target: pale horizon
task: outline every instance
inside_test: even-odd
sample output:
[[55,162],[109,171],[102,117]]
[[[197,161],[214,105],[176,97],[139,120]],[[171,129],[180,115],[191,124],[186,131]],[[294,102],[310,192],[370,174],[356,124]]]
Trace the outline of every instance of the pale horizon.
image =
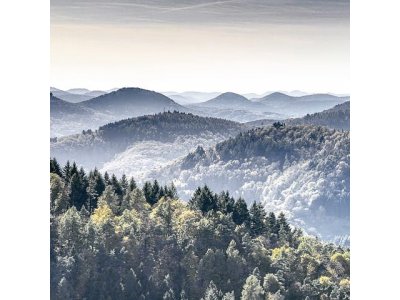
[[83,87],[92,90],[105,90],[124,87],[137,87],[161,92],[172,91],[181,92],[185,91],[253,93],[261,94],[270,91],[286,91],[299,90],[311,93],[350,94],[349,49],[349,1],[288,1],[283,4],[279,1],[170,1],[168,5],[161,1],[122,1],[117,2],[103,1],[98,2],[53,0],[51,4],[51,85],[61,89]]
[[139,86],[127,86],[100,88],[91,88],[80,86],[67,87],[63,88],[62,87],[51,84],[49,88],[55,88],[66,92],[73,89],[86,89],[90,91],[96,91],[111,92],[112,90],[116,90],[124,88],[138,88],[152,91],[160,93],[177,93],[177,94],[194,92],[205,93],[225,93],[230,92],[242,95],[245,94],[256,94],[260,95],[265,94],[277,92],[286,93],[300,92],[308,94],[323,94],[342,95],[346,95],[350,96],[350,92],[323,91],[314,91],[294,89],[280,90],[266,90],[259,92],[250,91],[238,92],[234,90],[200,90],[196,89],[184,90],[157,90],[150,88],[146,88]]

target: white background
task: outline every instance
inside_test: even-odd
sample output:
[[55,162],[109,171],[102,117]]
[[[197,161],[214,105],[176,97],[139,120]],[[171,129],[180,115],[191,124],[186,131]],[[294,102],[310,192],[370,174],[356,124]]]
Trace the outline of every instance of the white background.
[[[25,0],[2,2],[0,9],[0,77],[1,81],[0,106],[0,181],[1,185],[0,202],[0,299],[49,299],[49,174],[49,50],[49,2]],[[351,0],[351,252],[351,299],[394,299],[398,297],[399,243],[400,196],[399,131],[400,112],[399,57],[399,6],[396,1]]]

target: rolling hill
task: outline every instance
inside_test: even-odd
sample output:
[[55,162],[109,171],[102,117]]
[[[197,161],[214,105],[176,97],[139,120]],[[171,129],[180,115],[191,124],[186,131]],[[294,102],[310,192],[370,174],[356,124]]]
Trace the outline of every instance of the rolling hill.
[[240,110],[247,110],[254,111],[252,110],[261,111],[266,111],[266,107],[261,103],[253,102],[249,100],[243,96],[235,93],[230,92],[226,92],[214,98],[204,102],[196,104],[196,106],[205,107],[211,107],[221,109],[227,109],[225,108]]

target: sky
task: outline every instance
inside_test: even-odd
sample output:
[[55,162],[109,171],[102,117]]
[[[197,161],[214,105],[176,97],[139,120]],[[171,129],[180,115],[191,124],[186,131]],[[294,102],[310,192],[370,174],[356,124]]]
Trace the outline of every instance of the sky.
[[275,90],[301,90],[309,92],[350,93],[349,0],[224,0],[216,1],[206,0],[172,1],[150,0],[144,1],[112,0],[51,0],[51,85],[60,89],[81,88],[105,90],[118,87],[138,87],[159,91],[187,91],[257,93]]

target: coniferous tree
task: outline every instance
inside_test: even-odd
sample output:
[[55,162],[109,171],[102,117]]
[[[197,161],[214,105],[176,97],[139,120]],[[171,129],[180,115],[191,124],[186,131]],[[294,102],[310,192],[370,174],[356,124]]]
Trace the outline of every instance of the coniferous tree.
[[232,196],[231,198],[228,191],[227,192],[223,191],[218,196],[217,204],[218,206],[218,210],[225,214],[232,213],[234,209],[235,203],[235,202]]
[[67,161],[64,167],[62,172],[63,174],[62,178],[63,177],[67,182],[69,182],[71,175],[71,166],[69,161]]
[[125,174],[123,174],[120,181],[120,185],[122,189],[122,194],[126,194],[126,191],[127,193],[129,187],[129,183]]
[[78,175],[79,173],[79,175],[82,180],[86,179],[86,174],[83,168],[81,167],[79,170]]
[[71,165],[70,175],[71,179],[74,174],[78,174],[79,176],[78,166],[77,168],[76,162],[73,162],[72,167]]
[[131,177],[129,181],[129,184],[128,188],[129,192],[130,192],[137,188],[137,185],[133,177]]
[[97,208],[97,202],[100,195],[104,192],[105,188],[105,184],[104,180],[101,175],[96,168],[94,171],[89,174],[87,192],[88,195],[87,208],[90,212]]
[[109,185],[111,185],[111,181],[108,173],[107,170],[104,175],[104,179],[106,186]]
[[120,184],[120,183],[117,178],[114,174],[112,174],[111,179],[111,184],[115,192],[118,196],[122,196],[123,192],[123,190]]
[[269,233],[272,234],[278,235],[279,229],[279,224],[277,222],[275,214],[272,212],[270,212],[267,218],[267,225]]
[[57,161],[56,158],[52,158],[54,159],[50,159],[50,173],[54,173],[61,177],[63,177],[62,172],[60,166]]
[[254,236],[261,235],[265,233],[266,231],[266,214],[264,209],[261,204],[254,202],[253,203],[249,211],[250,217],[250,218],[249,222],[251,234]]
[[159,184],[157,180],[154,180],[151,191],[150,201],[151,203],[149,204],[154,205],[159,200],[160,196],[161,189]]
[[205,186],[201,188],[197,188],[193,196],[189,201],[189,206],[193,209],[200,210],[203,214],[208,212],[211,211],[216,211],[217,207],[217,196],[211,192],[207,185],[203,185]]
[[176,199],[178,198],[178,194],[175,186],[173,182],[172,182],[166,191],[166,196],[167,196],[172,199]]
[[169,186],[165,185],[162,187],[161,185],[160,192],[160,198],[166,196],[168,197],[168,187]]
[[238,225],[244,224],[247,225],[250,217],[246,202],[241,197],[235,202],[234,209],[232,216],[233,221]]
[[279,234],[279,239],[281,242],[282,243],[290,242],[291,238],[291,230],[289,225],[283,212],[281,212],[278,217],[277,224],[279,227],[278,236]]
[[151,182],[147,181],[146,181],[143,186],[142,190],[146,200],[150,205],[155,204],[153,203],[152,202],[152,186]]
[[84,205],[86,204],[87,196],[86,186],[85,183],[79,175],[78,173],[74,173],[71,178],[70,181],[70,194],[69,196],[71,200],[72,205],[79,209]]

